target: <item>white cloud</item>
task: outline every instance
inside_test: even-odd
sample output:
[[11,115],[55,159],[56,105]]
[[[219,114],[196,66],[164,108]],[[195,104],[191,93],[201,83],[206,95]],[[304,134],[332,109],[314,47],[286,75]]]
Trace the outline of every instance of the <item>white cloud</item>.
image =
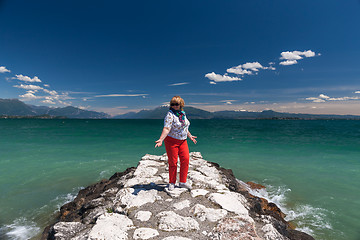
[[42,87],[35,85],[27,85],[22,84],[18,85],[14,85],[13,87],[20,88],[28,90],[39,90],[43,89]]
[[21,75],[14,75],[17,76],[12,79],[16,79],[27,82],[43,82],[36,76],[33,78],[29,78],[31,77],[26,76],[19,74]]
[[[306,57],[314,57],[315,56],[315,52],[314,52],[310,50],[306,51],[305,51],[301,53],[301,52],[294,51],[296,52],[296,53],[304,55]],[[321,55],[320,53],[319,56]]]
[[219,102],[222,102],[226,104],[226,105],[230,105],[234,103],[232,102],[236,102],[238,100],[222,100]]
[[132,97],[145,96],[149,94],[109,94],[107,95],[98,95],[94,97]]
[[282,52],[281,55],[280,59],[291,60],[299,60],[303,58],[300,56],[301,55],[294,53],[299,51],[297,51],[291,52],[287,51],[286,52]]
[[176,86],[189,84],[189,82],[184,82],[182,83],[178,83],[167,85],[170,86]]
[[58,101],[59,103],[65,105],[65,106],[69,106],[73,103],[71,102],[66,102],[59,100]]
[[326,95],[322,94],[321,95],[320,93],[319,98],[324,99],[329,99],[330,97]]
[[252,75],[253,73],[254,72],[258,72],[260,68],[261,69],[268,69],[267,67],[263,67],[259,62],[249,62],[238,66],[227,69],[228,74],[229,73],[232,73],[240,75],[245,75],[243,74]]
[[310,97],[306,98],[306,100],[310,100],[311,101],[319,99],[320,98],[313,97]]
[[341,101],[356,100],[360,100],[360,97],[347,97],[349,96],[334,98],[335,97],[330,97],[326,95],[322,94],[321,94],[317,97],[309,97],[305,99],[308,100],[318,103],[320,102],[337,101]]
[[341,97],[339,98],[330,98],[327,100],[332,101],[340,101],[355,100],[359,100],[360,98],[360,97]]
[[258,62],[250,62],[252,63],[248,62],[250,63],[246,63],[241,66],[245,69],[249,69],[253,71],[258,71],[258,69],[263,69],[264,67]]
[[302,51],[304,52],[299,51],[295,51],[289,52],[291,51],[282,52],[281,55],[280,59],[289,60],[299,60],[303,58],[303,57],[300,56],[309,57],[314,57],[316,53],[310,50],[306,50],[308,51]]
[[204,76],[207,77],[209,79],[214,81],[215,82],[221,82],[236,81],[240,81],[243,79],[236,77],[232,77],[225,74],[226,75],[217,74],[213,72],[212,73],[208,73]]
[[29,91],[23,95],[21,95],[18,97],[28,100],[32,100],[41,98],[42,97],[35,96],[33,91]]
[[54,102],[54,99],[50,97],[45,97],[45,100],[41,101],[41,102],[49,104],[56,104],[56,102]]
[[231,73],[239,75],[249,75],[258,74],[259,70],[262,69],[267,70],[265,69],[272,70],[276,70],[276,68],[271,65],[275,63],[270,62],[269,65],[270,65],[269,67],[265,67],[263,66],[258,62],[250,62],[240,65],[227,69],[227,73]]
[[76,106],[80,109],[85,110],[90,108],[90,106]]
[[317,99],[313,100],[313,102],[318,103],[323,102],[327,102],[325,100],[321,99]]
[[355,91],[355,93],[360,93],[360,91]]
[[5,68],[7,67],[4,66],[0,66],[0,73],[12,72],[9,70]]
[[50,85],[48,84],[44,84],[44,87],[50,87]]
[[[263,65],[256,61],[257,62],[250,62],[229,68],[225,71],[228,73],[244,76],[245,75],[253,75],[253,74],[257,75],[260,69],[267,70],[277,70],[274,66],[275,62],[270,62],[268,67],[263,66]],[[292,65],[297,64],[300,59],[316,56],[315,52],[310,50],[300,52],[302,51],[291,51],[281,52],[280,60],[284,60],[279,63],[281,65]],[[209,84],[216,84],[216,82],[237,81],[242,80],[241,78],[228,76],[227,74],[222,75],[220,74],[215,74],[213,71],[212,73],[208,73],[204,76],[212,80]],[[316,54],[319,56],[322,54]]]
[[[302,51],[295,51],[289,52],[291,51],[282,52],[281,55],[280,59],[285,61],[280,62],[280,65],[293,65],[298,63],[297,59],[298,60],[304,59],[302,58],[305,57],[307,58],[316,56],[315,52],[314,52],[310,50],[309,50],[301,52]],[[320,56],[321,54],[319,53],[316,55]]]
[[288,60],[280,62],[280,65],[293,65],[298,63],[297,60]]
[[240,66],[230,68],[228,69],[227,70],[228,73],[232,73],[240,75],[248,74],[249,75],[253,74],[252,71],[251,71],[244,69],[241,67],[243,65],[238,65]]
[[53,96],[58,96],[59,94],[54,90],[43,89],[43,91]]

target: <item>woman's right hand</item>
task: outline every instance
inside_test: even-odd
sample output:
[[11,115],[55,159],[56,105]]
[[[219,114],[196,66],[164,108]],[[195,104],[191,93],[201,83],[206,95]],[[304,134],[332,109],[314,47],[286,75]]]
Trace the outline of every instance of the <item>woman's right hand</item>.
[[159,139],[160,140],[154,141],[156,142],[155,149],[157,147],[161,147],[162,145],[162,143],[163,141]]

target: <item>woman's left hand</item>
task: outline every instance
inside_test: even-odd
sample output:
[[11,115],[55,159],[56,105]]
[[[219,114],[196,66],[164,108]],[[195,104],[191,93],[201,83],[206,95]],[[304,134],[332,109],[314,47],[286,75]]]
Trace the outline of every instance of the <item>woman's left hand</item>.
[[198,137],[196,136],[192,136],[192,134],[189,138],[194,142],[195,145],[197,142],[196,138]]

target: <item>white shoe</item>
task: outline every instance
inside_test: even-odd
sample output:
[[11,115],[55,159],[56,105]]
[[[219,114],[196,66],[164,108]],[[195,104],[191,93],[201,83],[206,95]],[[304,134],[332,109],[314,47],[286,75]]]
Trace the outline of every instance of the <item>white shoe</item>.
[[168,188],[169,191],[173,191],[175,187],[175,184],[173,183],[169,183]]
[[179,185],[179,187],[188,189],[189,190],[193,189],[192,188],[190,184],[186,183],[184,183],[180,182]]

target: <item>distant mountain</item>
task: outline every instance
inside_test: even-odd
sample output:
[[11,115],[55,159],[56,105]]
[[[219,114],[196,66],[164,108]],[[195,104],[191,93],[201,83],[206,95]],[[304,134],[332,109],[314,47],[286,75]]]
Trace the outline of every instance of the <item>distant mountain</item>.
[[6,115],[11,116],[9,115],[16,116],[32,116],[37,115],[36,111],[29,105],[28,105],[17,99],[1,99],[0,97],[0,115]]
[[[270,110],[265,110],[261,112],[235,111],[223,111],[211,112],[188,106],[183,108],[189,119],[356,119],[360,120],[360,116],[350,115],[333,115],[311,114],[306,114],[284,113],[277,112]],[[170,107],[161,106],[152,110],[143,110],[137,113],[133,112],[128,113],[121,115],[116,116],[113,118],[122,119],[163,119]]]
[[111,118],[111,116],[107,114],[93,111],[84,110],[70,106],[62,108],[57,108],[49,110],[47,114],[53,116],[63,116],[69,118],[85,118],[96,119]]
[[44,106],[38,106],[28,105],[21,101],[17,99],[0,99],[0,116],[32,116],[30,117],[41,115],[58,116],[70,118],[100,119],[101,118],[112,118],[108,114],[91,111],[84,110],[70,106],[62,108],[52,108]]
[[[34,117],[42,115],[46,116],[59,117],[89,119],[104,119],[111,118],[111,116],[105,113],[84,110],[70,106],[62,108],[52,108],[44,106],[38,106],[28,105],[17,99],[0,99],[0,116],[23,116]],[[350,115],[333,115],[311,114],[279,113],[271,110],[267,110],[260,112],[236,111],[223,111],[211,112],[189,106],[184,108],[184,109],[189,119],[355,119],[360,120],[360,116]],[[166,114],[169,110],[169,107],[165,106],[161,106],[151,110],[143,110],[139,112],[131,112],[113,117],[115,119],[163,119]]]
[[[166,114],[169,110],[169,106],[162,106],[156,108],[152,110],[143,110],[139,112],[135,113],[136,112],[131,112],[121,115],[116,116],[113,118],[120,119],[163,119]],[[208,119],[213,118],[213,113],[200,109],[188,106],[183,108],[189,118],[194,119]]]

